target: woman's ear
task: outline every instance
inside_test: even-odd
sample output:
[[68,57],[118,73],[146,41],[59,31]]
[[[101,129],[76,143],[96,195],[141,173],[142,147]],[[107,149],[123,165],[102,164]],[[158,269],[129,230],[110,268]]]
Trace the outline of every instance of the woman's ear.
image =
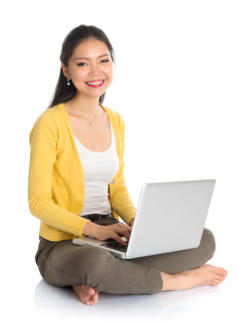
[[65,77],[69,79],[70,79],[70,75],[69,77],[67,66],[66,68],[65,66],[62,62],[61,68]]

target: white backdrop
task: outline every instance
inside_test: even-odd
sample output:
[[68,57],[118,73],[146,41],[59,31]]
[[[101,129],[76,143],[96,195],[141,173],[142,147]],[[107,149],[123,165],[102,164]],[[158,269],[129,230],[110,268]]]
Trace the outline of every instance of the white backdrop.
[[2,294],[6,300],[5,310],[8,315],[17,319],[33,317],[36,313],[35,304],[32,299],[37,285],[41,278],[34,261],[34,257],[38,243],[39,220],[30,214],[27,199],[27,190],[29,155],[29,133],[38,115],[46,109],[52,96],[59,75],[60,63],[59,58],[62,42],[69,31],[80,24],[94,25],[104,30],[114,47],[116,62],[114,82],[106,93],[104,105],[118,111],[124,119],[126,128],[125,175],[128,189],[136,207],[142,183],[148,181],[166,181],[216,178],[216,185],[206,224],[215,234],[217,245],[215,263],[228,269],[237,265],[244,268],[249,266],[246,257],[248,245],[246,241],[248,229],[248,168],[249,164],[248,145],[249,134],[248,125],[249,48],[248,41],[249,21],[248,1],[211,0],[207,1],[128,1],[122,2],[106,0],[76,1],[59,0],[48,3],[41,1],[11,1],[1,6],[1,126],[2,234],[1,238],[2,258]]

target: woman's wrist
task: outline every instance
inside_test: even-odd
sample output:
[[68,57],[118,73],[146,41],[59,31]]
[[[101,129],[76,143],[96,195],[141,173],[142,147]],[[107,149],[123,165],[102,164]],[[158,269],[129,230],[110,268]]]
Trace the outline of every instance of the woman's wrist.
[[132,226],[134,222],[135,218],[134,218],[130,220],[129,225],[130,226]]
[[95,237],[95,233],[97,226],[96,224],[91,221],[89,221],[89,223],[88,221],[84,227],[82,234],[86,235],[87,236]]

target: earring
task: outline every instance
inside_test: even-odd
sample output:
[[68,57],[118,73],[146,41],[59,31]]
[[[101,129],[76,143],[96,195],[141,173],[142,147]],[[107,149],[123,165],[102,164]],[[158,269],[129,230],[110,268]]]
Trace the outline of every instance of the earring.
[[71,80],[67,79],[67,85],[70,86],[70,81]]

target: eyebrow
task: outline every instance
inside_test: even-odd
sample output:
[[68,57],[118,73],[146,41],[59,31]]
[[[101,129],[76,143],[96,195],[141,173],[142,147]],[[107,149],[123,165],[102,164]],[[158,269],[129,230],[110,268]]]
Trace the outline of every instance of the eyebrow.
[[[81,59],[84,59],[89,60],[89,58],[85,57],[77,57],[79,58],[75,58],[74,61]],[[103,54],[98,57],[99,58],[105,56],[109,56],[109,54],[105,53],[107,54]]]

